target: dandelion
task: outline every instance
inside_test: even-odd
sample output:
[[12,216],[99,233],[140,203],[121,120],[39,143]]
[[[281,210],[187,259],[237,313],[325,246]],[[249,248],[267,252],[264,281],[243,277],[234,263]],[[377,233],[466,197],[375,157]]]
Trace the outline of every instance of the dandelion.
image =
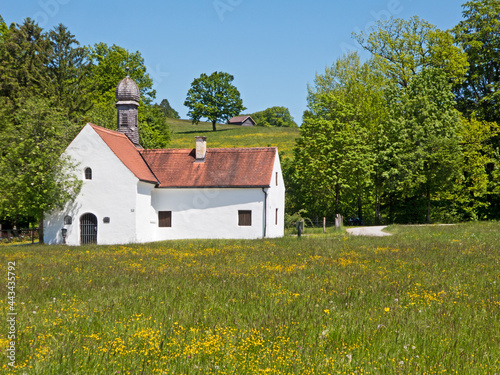
[[390,308],[389,307],[385,307],[384,310],[385,312],[389,312],[390,310]]

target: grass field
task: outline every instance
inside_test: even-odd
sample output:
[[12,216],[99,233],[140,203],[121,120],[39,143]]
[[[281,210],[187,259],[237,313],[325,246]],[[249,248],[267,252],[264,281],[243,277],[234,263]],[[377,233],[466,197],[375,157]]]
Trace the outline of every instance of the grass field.
[[5,317],[0,330],[1,364],[4,373],[29,374],[444,374],[500,374],[500,223],[475,223],[454,226],[408,227],[390,227],[393,237],[375,238],[350,237],[342,232],[325,236],[248,241],[176,241],[142,245],[73,247],[59,246],[4,246],[0,248],[0,268],[4,281],[0,288],[0,304],[4,318],[9,312],[7,281],[8,262],[15,262],[16,286],[16,369],[11,371],[6,357],[8,324]]
[[299,134],[298,128],[291,128],[253,127],[246,127],[223,124],[218,124],[216,133],[212,131],[212,124],[200,122],[198,125],[194,125],[188,120],[169,119],[168,122],[173,132],[172,139],[168,147],[171,148],[194,148],[195,141],[194,137],[198,135],[207,137],[207,143],[208,147],[213,148],[252,147],[267,147],[269,146],[278,147],[279,151],[290,156],[295,145],[295,139]]

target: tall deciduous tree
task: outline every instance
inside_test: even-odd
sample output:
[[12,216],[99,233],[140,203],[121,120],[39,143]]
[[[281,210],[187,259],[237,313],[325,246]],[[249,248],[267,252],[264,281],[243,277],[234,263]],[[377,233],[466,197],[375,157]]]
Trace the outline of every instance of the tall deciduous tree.
[[92,82],[98,96],[113,97],[117,85],[126,75],[126,68],[129,67],[129,75],[138,85],[141,95],[141,99],[145,104],[149,104],[156,98],[156,91],[152,88],[153,82],[147,71],[144,59],[139,51],[134,52],[130,52],[124,48],[116,45],[109,46],[105,43],[97,43],[89,51],[89,55],[92,65]]
[[116,45],[110,47],[104,43],[99,43],[89,50],[89,55],[92,65],[89,79],[93,94],[92,98],[93,106],[86,116],[87,120],[108,128],[116,130],[116,122],[115,91],[119,82],[126,76],[128,67],[130,76],[138,85],[140,92],[140,104],[138,110],[138,115],[140,138],[144,148],[164,148],[170,140],[170,130],[165,116],[161,111],[154,108],[152,101],[156,95],[156,91],[152,88],[153,82],[147,72],[144,60],[139,51],[132,53],[121,47]]
[[7,125],[7,129],[0,133],[0,143],[4,152],[0,161],[0,217],[10,219],[14,222],[20,218],[30,218],[39,221],[43,220],[43,214],[57,208],[62,208],[79,190],[80,182],[72,173],[73,164],[70,160],[60,156],[65,147],[76,134],[78,130],[75,125],[68,121],[64,113],[51,105],[46,99],[28,98],[16,111],[13,121]]
[[351,53],[338,60],[332,67],[328,67],[324,74],[316,75],[314,87],[309,87],[308,106],[295,150],[296,178],[300,187],[300,193],[309,212],[314,212],[325,215],[335,213],[351,214],[355,212],[362,219],[364,205],[370,201],[371,176],[374,162],[373,131],[384,116],[384,104],[381,88],[385,82],[383,77],[374,68],[373,59],[362,65],[357,54]]
[[463,113],[470,114],[475,111],[480,118],[489,121],[500,122],[500,0],[476,0],[466,2],[463,6],[463,20],[453,29],[457,43],[467,52],[470,67],[464,83],[455,87],[459,108]]
[[199,122],[201,118],[206,118],[212,123],[213,131],[216,131],[216,125],[217,121],[222,121],[227,122],[230,118],[240,114],[240,112],[246,109],[244,106],[238,90],[232,83],[234,79],[233,75],[223,72],[214,72],[209,76],[204,73],[193,81],[187,95],[184,105],[189,108],[188,115],[195,124]]
[[460,123],[459,113],[455,108],[454,96],[446,73],[438,69],[430,68],[423,70],[410,79],[406,88],[393,85],[387,92],[389,113],[388,119],[380,129],[380,162],[383,166],[385,181],[385,192],[394,197],[407,198],[424,196],[426,210],[425,215],[426,221],[430,223],[431,202],[434,197],[450,188],[456,179],[459,178],[461,155],[458,135]]
[[141,119],[139,128],[140,144],[146,149],[151,149],[166,148],[171,138],[171,131],[165,115],[157,105],[145,106]]
[[488,166],[494,162],[494,151],[491,142],[488,141],[497,134],[499,129],[497,124],[493,122],[488,122],[479,120],[474,116],[469,119],[462,117],[459,131],[459,135],[462,148],[462,155],[461,176],[456,182],[447,194],[446,198],[453,202],[453,210],[459,219],[466,220],[476,220],[486,218],[490,201],[488,201],[488,189],[490,185]]
[[468,65],[467,56],[460,47],[454,46],[454,38],[450,32],[440,30],[431,24],[415,16],[408,20],[392,18],[386,21],[378,21],[375,25],[373,31],[368,34],[364,32],[353,35],[362,46],[380,59],[389,77],[404,87],[408,86],[410,79],[422,69],[431,67],[438,68],[444,71],[448,77],[456,82],[461,82],[466,74]]

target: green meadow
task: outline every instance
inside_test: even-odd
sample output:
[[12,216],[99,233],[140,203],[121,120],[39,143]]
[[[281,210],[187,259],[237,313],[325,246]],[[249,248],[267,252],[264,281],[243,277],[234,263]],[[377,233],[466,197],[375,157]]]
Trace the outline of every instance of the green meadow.
[[197,125],[193,125],[190,120],[168,119],[168,122],[172,131],[172,138],[168,148],[194,148],[195,136],[207,136],[207,147],[212,148],[253,147],[278,147],[279,151],[287,156],[291,156],[295,144],[295,140],[299,134],[299,128],[288,128],[266,127],[257,126],[253,127],[246,127],[224,124],[217,124],[217,132],[212,132],[212,123],[201,122]]
[[[1,367],[3,373],[26,374],[428,374],[500,374],[500,224],[491,222],[443,226],[388,227],[393,237],[373,238],[352,237],[343,232],[267,240],[221,240],[175,241],[117,246],[0,246],[0,270],[4,281],[0,288],[0,304],[4,318],[0,329]],[[15,368],[10,367],[5,353],[9,346],[7,316],[9,311],[7,281],[9,262],[15,262],[15,310],[17,314],[15,346]]]

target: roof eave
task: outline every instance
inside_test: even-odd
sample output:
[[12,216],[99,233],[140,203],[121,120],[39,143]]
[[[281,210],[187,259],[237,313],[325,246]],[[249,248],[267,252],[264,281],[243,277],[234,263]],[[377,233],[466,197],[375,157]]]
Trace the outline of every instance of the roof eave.
[[218,185],[190,186],[163,186],[160,184],[156,186],[157,188],[170,189],[197,189],[218,188],[235,188],[233,189],[252,188],[258,189],[265,188],[270,188],[270,185],[240,185],[236,186],[232,185]]

